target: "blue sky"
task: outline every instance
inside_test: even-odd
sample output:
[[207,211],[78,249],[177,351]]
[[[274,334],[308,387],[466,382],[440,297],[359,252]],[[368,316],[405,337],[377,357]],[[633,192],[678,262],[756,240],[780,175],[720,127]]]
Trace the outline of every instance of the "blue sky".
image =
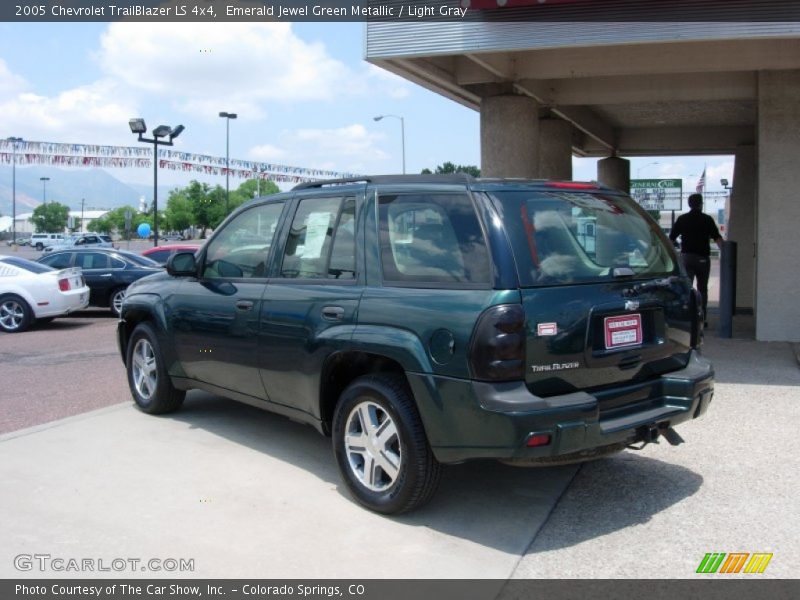
[[[225,155],[225,122],[217,116],[220,111],[237,112],[240,118],[231,122],[230,157],[314,168],[363,173],[393,173],[401,170],[400,126],[396,118],[373,122],[374,115],[393,114],[405,117],[407,170],[411,173],[448,161],[463,164],[479,164],[479,114],[363,61],[363,23],[263,23],[209,24],[83,23],[0,23],[0,138],[18,136],[28,140],[98,144],[138,145],[127,127],[128,117],[143,116],[149,126],[184,124],[187,130],[176,141],[176,149],[203,154]],[[631,177],[683,177],[685,189],[693,186],[707,163],[709,190],[721,189],[719,178],[732,179],[733,157],[652,157],[632,160]],[[574,159],[574,179],[596,179],[595,159]],[[148,170],[109,170],[115,176],[126,181],[146,184],[152,180]],[[164,171],[162,182],[179,185],[198,175]]]

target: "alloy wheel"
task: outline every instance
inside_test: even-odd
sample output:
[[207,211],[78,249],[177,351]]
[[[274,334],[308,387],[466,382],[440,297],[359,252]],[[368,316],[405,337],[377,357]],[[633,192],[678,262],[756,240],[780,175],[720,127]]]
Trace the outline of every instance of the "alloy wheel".
[[346,454],[351,471],[362,485],[372,491],[379,492],[391,487],[400,473],[402,462],[402,451],[396,425],[389,413],[376,402],[365,401],[356,405],[351,411],[347,418],[344,441]]
[[3,302],[0,306],[0,324],[6,331],[16,331],[21,325],[24,318],[24,310],[21,304],[14,299]]
[[138,394],[145,400],[149,400],[155,392],[158,381],[157,367],[155,353],[152,344],[146,339],[142,338],[137,341],[132,354],[132,372],[134,385]]

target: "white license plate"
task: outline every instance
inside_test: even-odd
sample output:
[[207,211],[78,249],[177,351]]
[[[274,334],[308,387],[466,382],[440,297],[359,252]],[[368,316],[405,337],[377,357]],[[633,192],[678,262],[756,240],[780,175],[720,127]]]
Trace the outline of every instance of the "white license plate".
[[630,314],[604,318],[605,344],[606,349],[610,349],[629,346],[639,345],[643,342],[641,314]]

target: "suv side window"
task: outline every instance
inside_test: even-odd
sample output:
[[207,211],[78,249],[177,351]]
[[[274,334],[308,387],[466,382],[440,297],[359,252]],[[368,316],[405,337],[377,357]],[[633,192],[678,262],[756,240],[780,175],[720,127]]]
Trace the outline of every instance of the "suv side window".
[[227,278],[266,278],[269,252],[283,207],[283,203],[271,203],[256,206],[239,214],[209,243],[203,268],[203,277],[212,279]]
[[355,245],[355,199],[351,197],[316,197],[301,200],[294,217],[284,253],[280,274],[284,278],[321,279],[334,279],[345,280],[354,279],[356,274]]
[[379,197],[379,219],[382,269],[384,281],[399,283],[431,283],[486,284],[490,283],[490,266],[485,240],[470,198],[464,194],[421,194],[393,194]]

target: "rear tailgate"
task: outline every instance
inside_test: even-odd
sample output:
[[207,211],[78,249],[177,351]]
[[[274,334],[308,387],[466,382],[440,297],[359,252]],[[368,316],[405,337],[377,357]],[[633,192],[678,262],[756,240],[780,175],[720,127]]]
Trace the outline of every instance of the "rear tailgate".
[[580,390],[589,391],[620,383],[642,381],[685,367],[691,347],[692,309],[684,300],[691,295],[688,280],[675,278],[668,286],[661,286],[633,295],[634,283],[591,284],[523,291],[522,295],[529,333],[526,348],[526,382],[531,392],[541,396],[569,393]]

